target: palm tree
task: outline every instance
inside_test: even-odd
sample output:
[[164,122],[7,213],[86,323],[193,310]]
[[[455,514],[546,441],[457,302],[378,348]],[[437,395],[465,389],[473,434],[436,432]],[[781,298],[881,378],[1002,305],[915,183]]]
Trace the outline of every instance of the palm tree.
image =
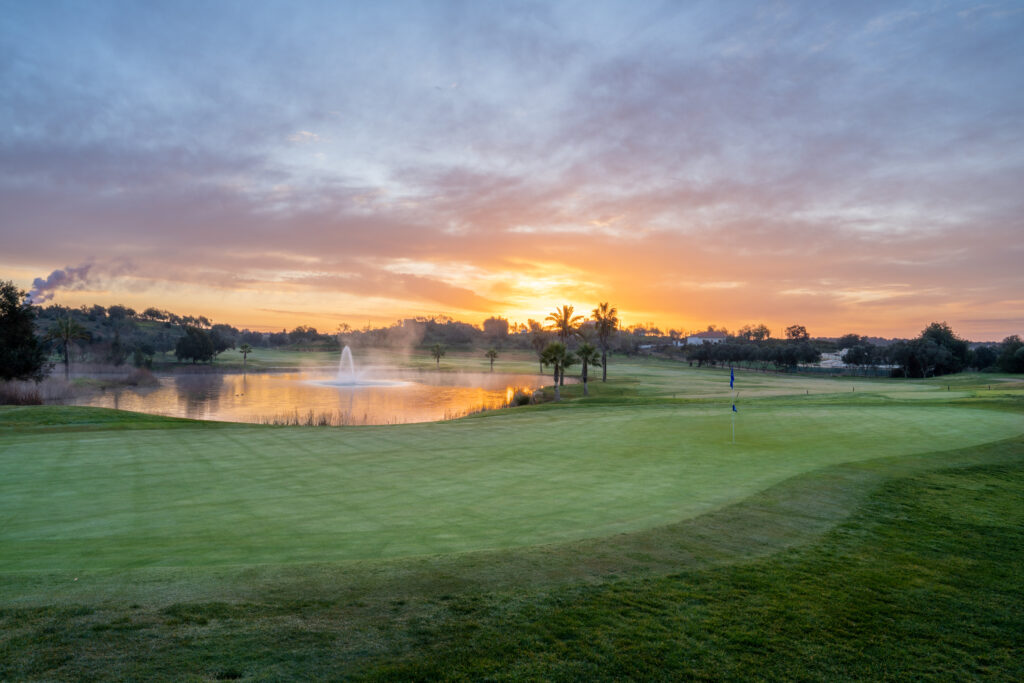
[[498,356],[498,352],[494,348],[490,348],[484,355],[489,359],[490,363],[490,371],[493,372],[493,365],[495,360]]
[[248,343],[244,343],[239,346],[238,350],[243,356],[243,372],[245,371],[247,355],[253,351],[253,349]]
[[53,340],[58,342],[58,346],[61,350],[65,367],[65,378],[69,379],[69,367],[70,347],[72,343],[78,340],[84,340],[89,338],[89,334],[84,327],[69,316],[62,318],[58,318],[55,324],[49,331],[45,337],[49,340]]
[[545,318],[552,323],[551,328],[557,332],[562,343],[565,344],[570,336],[574,333],[578,324],[582,322],[584,318],[581,316],[573,316],[574,307],[570,305],[563,305]]
[[551,342],[544,350],[541,356],[541,361],[544,366],[552,365],[554,369],[554,379],[555,401],[560,401],[560,390],[559,381],[564,369],[568,355],[570,355],[564,343],[558,342]]
[[439,368],[439,362],[442,357],[444,357],[446,351],[446,347],[442,344],[436,342],[430,349],[432,355],[435,359],[438,370]]
[[540,366],[539,373],[543,375],[543,363],[542,358],[544,350],[548,343],[548,338],[547,334],[539,323],[531,319],[528,321],[530,332],[530,343],[532,347],[537,355]]
[[583,396],[589,396],[588,385],[588,365],[599,365],[601,363],[597,348],[588,342],[583,342],[575,352],[582,364],[582,369],[581,376],[583,384]]
[[560,385],[564,386],[564,382],[566,371],[568,368],[577,363],[579,359],[575,353],[567,350],[566,354],[562,362],[560,377]]
[[617,308],[609,306],[608,302],[602,302],[592,312],[591,318],[595,321],[599,344],[601,351],[602,382],[606,382],[607,374],[607,354],[609,346],[609,341],[617,329],[620,321],[617,317]]

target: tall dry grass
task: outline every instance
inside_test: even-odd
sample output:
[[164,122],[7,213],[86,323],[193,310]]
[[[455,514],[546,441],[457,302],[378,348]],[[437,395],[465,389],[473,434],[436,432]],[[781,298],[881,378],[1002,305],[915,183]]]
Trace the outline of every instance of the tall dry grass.
[[371,422],[368,414],[356,416],[348,412],[317,412],[310,410],[302,414],[297,411],[290,413],[258,417],[256,421],[258,424],[278,426],[288,426],[333,427],[378,424],[403,424],[402,420],[397,417],[389,419],[382,423],[378,422]]
[[63,401],[74,397],[77,392],[76,387],[63,379],[50,376],[38,383],[30,381],[8,381],[0,382],[0,404],[11,405],[40,405],[46,403]]

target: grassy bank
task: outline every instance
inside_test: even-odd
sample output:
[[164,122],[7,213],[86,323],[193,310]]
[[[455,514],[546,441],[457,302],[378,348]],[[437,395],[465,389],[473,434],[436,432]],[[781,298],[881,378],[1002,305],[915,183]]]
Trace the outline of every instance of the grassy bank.
[[379,428],[310,429],[220,425],[88,409],[25,407],[0,409],[0,678],[253,678],[366,676],[388,678],[815,678],[1020,677],[1021,586],[1024,431],[1020,382],[964,377],[951,384],[743,376],[736,444],[732,445],[724,373],[657,362],[621,365],[622,375],[584,400],[572,386],[566,403],[508,410],[454,422]]

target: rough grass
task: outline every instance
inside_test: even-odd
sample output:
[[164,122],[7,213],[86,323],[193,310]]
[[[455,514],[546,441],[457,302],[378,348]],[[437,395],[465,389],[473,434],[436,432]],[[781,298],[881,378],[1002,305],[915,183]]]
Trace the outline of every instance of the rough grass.
[[22,407],[0,411],[0,680],[109,679],[624,679],[1021,679],[1024,449],[1021,391],[1012,380],[988,390],[992,375],[958,378],[958,386],[878,381],[852,392],[841,380],[809,380],[815,388],[739,378],[753,395],[741,408],[736,448],[728,442],[729,417],[721,415],[721,371],[683,371],[669,363],[637,363],[635,374],[594,388],[594,397],[547,405],[500,411],[446,424],[313,430],[212,424],[94,409]]

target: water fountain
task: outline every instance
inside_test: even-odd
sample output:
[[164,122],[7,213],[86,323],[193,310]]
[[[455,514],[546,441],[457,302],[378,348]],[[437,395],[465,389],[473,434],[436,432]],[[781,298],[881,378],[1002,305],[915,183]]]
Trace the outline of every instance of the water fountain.
[[353,357],[350,348],[346,345],[343,350],[339,361],[339,365],[337,373],[337,379],[338,383],[345,383],[352,384],[356,383],[356,377]]
[[408,384],[403,381],[396,381],[364,376],[368,373],[364,371],[357,372],[355,366],[353,355],[349,346],[345,345],[342,351],[336,375],[333,379],[318,382],[318,383],[342,387],[377,387],[402,386]]

